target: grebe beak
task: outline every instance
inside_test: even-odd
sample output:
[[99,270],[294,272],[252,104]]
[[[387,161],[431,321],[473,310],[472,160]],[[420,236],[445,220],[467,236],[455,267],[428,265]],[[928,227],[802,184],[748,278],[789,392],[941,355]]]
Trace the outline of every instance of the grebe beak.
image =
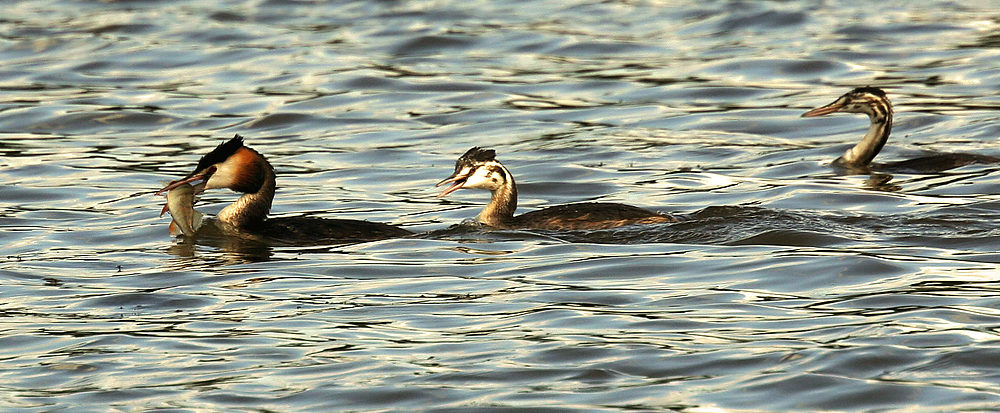
[[181,185],[197,181],[203,181],[195,186],[195,194],[197,194],[204,191],[206,181],[215,173],[217,167],[213,166],[208,168],[203,173],[195,173],[189,176],[176,181],[172,181],[166,186],[155,193],[155,195],[162,195],[171,190]]
[[435,187],[439,187],[448,183],[452,183],[452,185],[436,197],[440,198],[444,197],[447,195],[462,188],[471,174],[472,170],[460,170],[462,171],[457,171],[451,176],[436,184]]
[[830,104],[809,111],[801,115],[801,117],[814,117],[821,116],[836,112],[844,107],[844,103],[839,99],[838,100]]

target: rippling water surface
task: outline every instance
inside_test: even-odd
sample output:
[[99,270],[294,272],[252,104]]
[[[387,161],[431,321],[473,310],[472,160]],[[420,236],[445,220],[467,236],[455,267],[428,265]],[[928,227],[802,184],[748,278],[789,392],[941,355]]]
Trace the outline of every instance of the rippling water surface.
[[[988,410],[1000,405],[1000,166],[973,165],[935,174],[848,174],[828,164],[863,135],[869,121],[862,115],[798,118],[858,85],[886,88],[896,108],[895,132],[878,160],[888,161],[945,151],[1000,156],[1000,14],[990,2],[820,1],[422,2],[259,2],[55,1],[5,3],[0,20],[0,376],[0,408],[23,411],[172,410],[177,411],[641,411]],[[348,245],[282,246],[222,237],[181,240],[169,237],[154,190],[192,169],[200,156],[237,132],[278,169],[279,190],[272,216],[315,215],[394,223],[422,236]],[[675,214],[676,224],[593,232],[490,231],[455,225],[476,215],[490,195],[468,189],[438,200],[433,184],[450,174],[457,155],[476,145],[495,148],[520,183],[521,211],[585,200],[623,202]],[[236,197],[227,191],[209,191],[198,206],[210,216]]]

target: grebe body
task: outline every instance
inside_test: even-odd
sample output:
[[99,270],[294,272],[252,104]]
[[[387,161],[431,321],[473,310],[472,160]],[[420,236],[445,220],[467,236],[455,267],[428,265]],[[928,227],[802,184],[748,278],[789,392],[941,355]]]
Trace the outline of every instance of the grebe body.
[[237,136],[221,144],[200,159],[194,171],[160,190],[160,193],[170,191],[178,187],[192,182],[201,181],[197,191],[226,188],[244,195],[223,209],[216,215],[215,221],[238,231],[289,241],[318,242],[326,240],[375,240],[412,235],[410,231],[391,225],[360,220],[328,219],[313,217],[293,217],[267,218],[275,195],[276,185],[274,169],[262,154],[244,145],[242,136]]
[[937,172],[977,163],[999,163],[1000,158],[982,155],[955,153],[936,154],[903,161],[881,163],[871,162],[884,146],[891,132],[893,117],[892,105],[885,92],[878,87],[858,87],[843,95],[830,104],[810,110],[800,116],[805,117],[813,117],[822,116],[838,112],[867,114],[870,120],[870,127],[860,142],[846,151],[843,155],[834,161],[833,165],[851,169],[875,169],[887,171],[910,172]]
[[495,159],[495,151],[473,147],[457,160],[454,173],[436,185],[452,184],[437,197],[443,197],[461,188],[473,188],[490,190],[492,194],[491,200],[477,217],[477,222],[491,227],[507,229],[578,230],[615,228],[627,225],[652,224],[676,222],[672,216],[629,205],[614,203],[579,203],[555,206],[515,216],[514,213],[517,207],[517,188],[513,177],[507,168]]

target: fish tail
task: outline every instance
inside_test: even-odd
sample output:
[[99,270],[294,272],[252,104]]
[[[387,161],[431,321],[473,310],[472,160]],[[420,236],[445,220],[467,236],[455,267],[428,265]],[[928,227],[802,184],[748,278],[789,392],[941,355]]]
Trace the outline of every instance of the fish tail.
[[203,214],[197,211],[192,209],[192,228],[195,232],[202,225],[203,219]]

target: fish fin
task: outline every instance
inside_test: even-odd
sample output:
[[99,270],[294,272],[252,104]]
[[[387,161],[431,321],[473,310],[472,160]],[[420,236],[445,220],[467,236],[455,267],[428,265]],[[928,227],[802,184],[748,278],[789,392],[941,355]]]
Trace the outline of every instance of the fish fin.
[[203,214],[195,210],[191,210],[193,211],[192,218],[192,230],[197,231],[199,227],[200,228],[203,222]]

